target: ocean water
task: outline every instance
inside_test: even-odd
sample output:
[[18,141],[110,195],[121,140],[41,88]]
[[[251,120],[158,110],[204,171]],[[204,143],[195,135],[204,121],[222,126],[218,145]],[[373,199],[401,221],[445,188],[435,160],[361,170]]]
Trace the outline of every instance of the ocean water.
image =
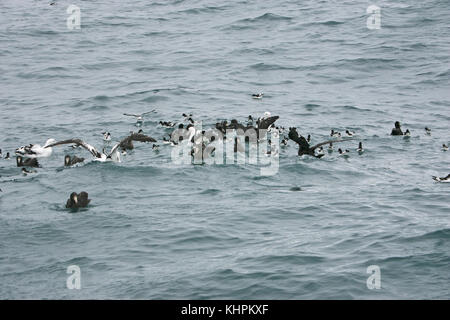
[[[449,143],[450,109],[450,4],[447,0],[349,1],[248,1],[169,0],[165,1],[102,1],[58,0],[52,7],[49,0],[1,0],[0,5],[0,147],[4,154],[22,145],[79,137],[101,149],[103,131],[109,131],[116,142],[136,128],[133,120],[121,114],[156,110],[141,128],[160,142],[159,152],[152,151],[151,145],[136,143],[136,149],[119,163],[99,163],[88,161],[79,167],[63,168],[65,153],[91,158],[87,151],[56,147],[51,157],[42,160],[37,173],[23,177],[14,160],[0,159],[0,299],[446,299],[450,299],[450,185],[432,181],[431,175],[446,176],[449,172],[450,152],[442,152],[441,145]],[[341,146],[351,151],[348,160],[338,156],[336,151],[320,159],[298,157],[295,142],[280,150],[278,174],[261,177],[258,165],[176,165],[171,159],[171,147],[160,140],[171,131],[157,126],[160,120],[181,121],[183,112],[190,112],[207,127],[222,119],[245,121],[247,115],[261,116],[266,110],[281,118],[276,122],[285,127],[296,126],[302,135],[311,134],[313,143],[328,139],[330,130],[356,130],[356,139]],[[65,203],[71,192],[87,191],[92,201],[88,209],[75,212],[65,210]],[[374,3],[381,8],[381,30],[368,30],[366,8]],[[66,8],[72,3],[81,9],[81,30],[68,30]],[[66,285],[68,267],[74,265],[81,269],[81,290],[69,290]],[[381,288],[369,290],[367,267],[374,265],[381,269]],[[409,140],[388,135],[397,119],[413,133]],[[355,150],[360,140],[367,151],[361,156]],[[251,93],[264,92],[263,100],[251,99]],[[432,128],[431,136],[425,135],[424,126]]]

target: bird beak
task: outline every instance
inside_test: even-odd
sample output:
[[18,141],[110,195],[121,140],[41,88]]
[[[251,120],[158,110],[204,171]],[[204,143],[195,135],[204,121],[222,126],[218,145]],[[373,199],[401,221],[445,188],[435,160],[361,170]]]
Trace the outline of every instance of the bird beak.
[[74,198],[75,205],[76,204],[78,203],[77,195],[75,195]]

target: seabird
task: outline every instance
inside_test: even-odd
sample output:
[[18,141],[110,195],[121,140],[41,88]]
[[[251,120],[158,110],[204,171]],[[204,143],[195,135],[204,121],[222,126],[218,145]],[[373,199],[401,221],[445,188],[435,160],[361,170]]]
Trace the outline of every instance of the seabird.
[[443,144],[442,147],[443,151],[448,151],[449,149],[449,147],[445,144]]
[[66,207],[67,208],[74,209],[83,208],[87,207],[91,200],[87,198],[89,197],[87,192],[82,192],[78,194],[74,192],[69,196],[71,197],[67,200]]
[[395,124],[395,128],[392,129],[391,135],[395,136],[400,135],[404,135],[404,134],[401,129],[401,126],[399,121],[396,121]]
[[84,162],[85,159],[83,158],[79,158],[76,156],[71,157],[70,155],[66,155],[65,157],[64,164],[66,166],[72,166],[78,163],[80,163]]
[[349,150],[346,149],[344,152],[340,147],[338,150],[340,156],[348,157]]
[[364,151],[362,144],[362,142],[359,142],[359,145],[357,151],[359,154],[362,154]]
[[138,125],[142,125],[144,121],[144,117],[148,114],[149,114],[155,111],[155,109],[141,114],[133,114],[125,113],[122,115],[133,117],[135,117],[137,121],[136,124]]
[[269,129],[269,127],[273,125],[279,118],[279,116],[271,116],[270,112],[265,112],[263,117],[258,119],[257,122],[257,128],[258,130],[265,129]]
[[332,128],[330,135],[332,137],[339,138],[341,137],[341,133],[339,132],[335,132]]
[[[310,145],[304,137],[299,135],[296,128],[292,127],[289,132],[289,138],[294,141],[299,145],[298,156],[305,155],[305,154],[319,158],[320,158],[325,154],[317,155],[315,153],[315,149],[316,149],[326,144],[328,144],[336,141],[330,141],[330,140],[317,144],[311,147]],[[343,140],[341,141],[337,141],[335,142],[340,142],[345,141]]]
[[153,144],[152,149],[156,151],[160,150],[159,149],[159,145],[155,144]]
[[311,143],[311,135],[308,134],[307,139],[308,144],[310,141]]
[[347,130],[346,131],[347,136],[351,136],[355,135],[355,132]]
[[0,158],[2,158],[2,150],[0,148]]
[[317,151],[316,155],[314,156],[318,157],[321,157],[325,155],[324,151],[322,146],[320,146]]
[[447,183],[450,182],[450,175],[449,173],[446,177],[442,177],[432,176],[433,180],[437,181],[438,182],[443,182]]
[[103,149],[103,152],[99,152],[97,149],[81,140],[82,139],[71,139],[53,143],[46,147],[52,147],[60,145],[69,144],[73,144],[78,145],[84,148],[90,152],[94,156],[94,160],[102,162],[109,160],[120,162],[119,148],[123,151],[130,150],[134,149],[133,141],[146,142],[156,142],[156,140],[151,137],[142,134],[136,133],[131,133],[131,134],[118,143],[113,147],[109,153],[106,153]]
[[431,129],[427,127],[425,127],[425,131],[427,135],[431,135]]
[[173,128],[175,125],[176,124],[169,121],[160,121],[159,124],[163,127],[169,128]]
[[254,120],[252,116],[250,114],[248,117],[247,123],[247,127],[253,126],[254,122]]
[[262,98],[264,94],[265,93],[255,93],[257,94],[252,94],[252,98],[255,99],[262,99]]
[[333,152],[333,144],[334,143],[330,142],[328,148],[328,152],[331,153]]
[[407,129],[404,134],[405,137],[410,137],[411,135],[410,131],[408,130],[410,129]]
[[48,139],[44,146],[42,147],[38,144],[34,144],[36,145],[31,144],[28,146],[23,146],[15,150],[15,153],[19,155],[25,156],[29,158],[49,157],[52,153],[52,149],[50,145],[56,142],[56,140],[52,139]]
[[10,154],[11,153],[7,152],[5,158],[3,159],[8,160],[10,159]]
[[32,170],[27,170],[26,168],[22,168],[22,170],[21,170],[24,175],[33,174],[31,173],[35,173],[38,171]]
[[17,156],[16,160],[17,166],[18,167],[39,167],[39,164],[36,158],[25,158],[25,159],[21,156]]
[[111,141],[111,134],[108,132],[104,132],[102,133],[103,135],[103,139],[106,143],[107,142]]

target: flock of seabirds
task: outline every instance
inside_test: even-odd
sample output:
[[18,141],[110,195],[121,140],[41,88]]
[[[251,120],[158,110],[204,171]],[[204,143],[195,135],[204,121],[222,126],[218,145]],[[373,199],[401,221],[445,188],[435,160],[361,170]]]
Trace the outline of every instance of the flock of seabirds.
[[[152,143],[152,150],[158,150],[157,140],[147,135],[141,129],[137,132],[132,132],[126,137],[112,147],[110,151],[106,151],[106,146],[110,144],[112,138],[110,132],[102,132],[104,145],[101,152],[91,145],[80,139],[75,138],[61,141],[50,139],[42,146],[38,144],[32,144],[15,149],[16,163],[17,167],[21,167],[24,175],[36,173],[34,169],[40,167],[38,158],[51,157],[54,146],[69,145],[74,149],[83,148],[91,153],[94,161],[107,162],[105,161],[121,162],[121,156],[134,149],[134,142]],[[255,119],[250,115],[245,124],[241,123],[234,119],[229,122],[225,120],[215,124],[215,129],[220,131],[223,135],[223,139],[226,139],[226,133],[230,130],[240,130],[241,133],[251,129],[255,130],[258,139],[263,138],[259,136],[260,130],[266,130],[276,137],[283,135],[280,143],[281,147],[286,147],[290,139],[298,145],[298,156],[308,155],[319,159],[325,155],[324,146],[328,145],[328,153],[333,153],[334,143],[337,143],[354,139],[355,132],[347,130],[343,134],[334,130],[329,133],[331,139],[311,146],[311,134],[306,137],[299,134],[296,127],[289,128],[287,136],[282,133],[286,131],[284,127],[276,126],[275,122],[280,118],[272,115],[266,111],[262,117]],[[196,130],[192,114],[183,114],[184,120],[179,123],[168,121],[159,121],[159,125],[165,128],[180,129],[185,131],[186,135],[163,137],[162,142],[173,146],[184,143],[191,147],[191,154],[192,158],[199,152],[203,160],[205,147],[217,137],[213,135],[208,139],[205,138],[206,130]],[[78,193],[73,192],[67,201],[66,208],[75,209],[87,207],[90,202],[87,192]],[[403,131],[400,122],[396,121],[391,132],[391,136],[404,136],[405,140],[412,135],[409,130]],[[84,162],[85,158],[67,155],[64,158],[64,166],[73,166]],[[144,118],[156,110],[154,110],[140,114],[133,114],[125,113],[123,115],[136,118],[136,127],[141,127],[144,122]],[[234,152],[245,152],[245,148],[235,135],[234,140]],[[450,174],[444,177],[431,176],[437,182],[450,182]],[[348,157],[350,150],[338,148],[339,156]],[[9,151],[4,157],[0,148],[0,159],[8,160],[12,157]],[[361,141],[356,150],[359,154],[365,153]],[[279,152],[270,147],[266,154],[269,155]],[[255,99],[263,98],[263,93],[251,95]],[[448,151],[449,147],[445,143],[441,146],[443,151]],[[431,129],[425,127],[425,134],[431,135]],[[210,148],[211,155],[215,148]]]

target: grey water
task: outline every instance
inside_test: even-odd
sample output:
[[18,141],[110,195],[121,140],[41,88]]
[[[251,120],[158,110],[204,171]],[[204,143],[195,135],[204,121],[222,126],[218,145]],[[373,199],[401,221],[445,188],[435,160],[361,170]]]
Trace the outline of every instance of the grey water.
[[[29,143],[44,144],[47,139],[80,138],[102,149],[102,131],[110,131],[114,143],[137,129],[134,119],[121,115],[155,110],[141,128],[159,141],[160,151],[141,143],[119,163],[94,163],[87,151],[56,146],[51,157],[41,159],[37,173],[23,176],[14,159],[0,159],[0,299],[450,299],[450,184],[433,182],[431,175],[449,175],[450,152],[443,152],[441,145],[449,143],[450,109],[450,4],[447,0],[349,1],[286,0],[274,1],[229,0],[106,1],[56,0],[2,0],[0,4],[0,146],[3,155]],[[356,139],[339,145],[351,153],[347,159],[338,156],[336,149],[322,158],[298,157],[295,142],[280,150],[278,173],[263,177],[256,165],[176,165],[171,159],[171,147],[160,142],[171,131],[158,126],[160,120],[179,122],[188,111],[207,128],[220,120],[235,118],[244,122],[249,114],[259,117],[266,111],[281,117],[276,123],[285,127],[296,126],[302,135],[311,134],[313,144],[329,138],[330,129],[356,131]],[[66,201],[71,192],[87,191],[92,200],[89,207],[74,213],[65,209]],[[368,29],[366,8],[373,3],[381,8],[381,29]],[[67,7],[73,3],[81,9],[81,28],[70,30],[67,25]],[[67,267],[75,265],[81,269],[81,290],[67,288]],[[381,288],[368,289],[368,266],[379,266]],[[86,163],[72,168],[63,168],[65,153],[86,157]],[[410,140],[389,135],[396,120],[412,133]],[[360,156],[355,149],[361,140],[366,151]],[[261,101],[250,98],[257,91],[265,93]],[[433,130],[431,135],[425,135],[425,125]]]

